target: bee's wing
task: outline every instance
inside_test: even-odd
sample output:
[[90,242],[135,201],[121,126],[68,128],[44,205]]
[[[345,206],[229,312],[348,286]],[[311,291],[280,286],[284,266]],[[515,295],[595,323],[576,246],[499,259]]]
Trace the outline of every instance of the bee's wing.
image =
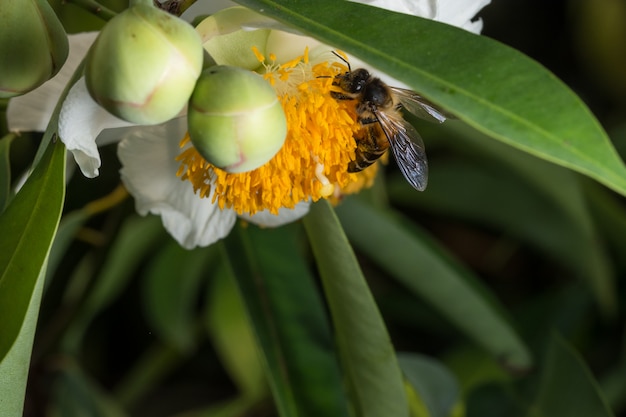
[[400,116],[402,115],[377,111],[376,115],[381,126],[390,144],[390,147],[400,169],[406,180],[416,189],[420,191],[424,191],[427,185],[428,177],[428,167],[426,154],[422,138],[412,125]]
[[429,121],[434,121],[440,123],[444,122],[446,119],[455,118],[453,115],[441,109],[418,94],[411,90],[395,87],[390,87],[402,106],[408,111],[420,118]]

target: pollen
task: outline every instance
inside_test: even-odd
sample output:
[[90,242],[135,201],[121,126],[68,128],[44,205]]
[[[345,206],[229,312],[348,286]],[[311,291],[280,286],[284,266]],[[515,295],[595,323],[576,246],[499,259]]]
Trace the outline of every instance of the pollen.
[[[190,181],[199,197],[210,198],[222,209],[231,209],[240,214],[252,214],[265,210],[277,215],[280,208],[294,208],[297,203],[304,201],[316,201],[323,197],[335,200],[343,194],[354,192],[371,185],[377,164],[357,174],[347,172],[348,163],[355,158],[355,147],[354,133],[361,128],[356,115],[355,103],[351,100],[337,100],[331,96],[333,78],[338,74],[347,70],[343,63],[325,61],[313,64],[309,58],[307,49],[300,57],[282,64],[276,64],[274,54],[269,54],[269,62],[257,48],[252,49],[264,69],[263,76],[274,88],[285,112],[288,131],[283,147],[269,162],[254,170],[242,173],[228,173],[208,163],[193,147],[187,135],[181,142],[181,153],[176,159],[181,163],[177,174],[183,180]],[[329,53],[329,60],[336,55]]]

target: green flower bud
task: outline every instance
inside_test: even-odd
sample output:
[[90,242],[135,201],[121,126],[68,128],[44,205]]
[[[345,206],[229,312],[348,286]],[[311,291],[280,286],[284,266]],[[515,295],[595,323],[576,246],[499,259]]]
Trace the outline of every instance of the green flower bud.
[[196,81],[202,69],[203,53],[200,38],[191,25],[176,17],[149,5],[136,4],[109,21],[97,38],[87,57],[85,73],[87,87],[93,99],[115,116],[130,122],[140,124],[156,124],[164,122],[176,116],[185,106],[192,92]]
[[62,25],[46,0],[3,0],[0,9],[0,98],[8,98],[23,94],[34,89],[55,75],[61,68],[68,56],[69,48],[67,37]]
[[287,133],[287,122],[282,106],[270,84],[256,73],[236,67],[217,66],[203,71],[190,100],[188,114],[188,127],[191,140],[198,152],[210,163],[230,173],[235,173],[249,171],[257,168],[269,161],[282,147]]

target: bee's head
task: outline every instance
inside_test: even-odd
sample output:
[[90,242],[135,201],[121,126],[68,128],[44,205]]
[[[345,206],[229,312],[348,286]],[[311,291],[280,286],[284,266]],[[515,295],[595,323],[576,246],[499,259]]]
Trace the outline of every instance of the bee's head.
[[366,84],[370,78],[370,75],[368,71],[362,68],[352,71],[348,71],[342,74],[337,75],[333,84],[337,85],[345,91],[349,93],[358,93],[362,92]]

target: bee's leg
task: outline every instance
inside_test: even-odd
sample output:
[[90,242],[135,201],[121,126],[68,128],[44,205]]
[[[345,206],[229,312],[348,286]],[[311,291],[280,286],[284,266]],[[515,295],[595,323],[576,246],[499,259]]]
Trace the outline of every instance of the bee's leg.
[[349,95],[349,94],[337,91],[331,91],[330,93],[333,98],[337,100],[353,100],[356,98],[352,96],[354,95]]

